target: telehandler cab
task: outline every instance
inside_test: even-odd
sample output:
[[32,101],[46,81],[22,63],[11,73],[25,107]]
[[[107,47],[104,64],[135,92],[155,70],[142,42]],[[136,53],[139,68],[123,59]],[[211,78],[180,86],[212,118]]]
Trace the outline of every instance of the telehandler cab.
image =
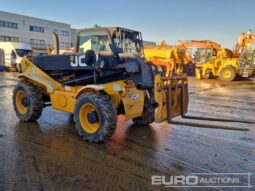
[[[74,114],[74,121],[79,133],[84,140],[97,143],[105,140],[114,134],[117,124],[117,115],[125,115],[126,120],[132,119],[133,122],[139,125],[146,125],[154,122],[160,122],[167,120],[171,123],[175,122],[171,119],[177,116],[186,117],[186,113],[188,108],[188,87],[187,78],[182,76],[172,76],[168,77],[162,76],[159,67],[146,63],[140,54],[143,50],[142,38],[140,32],[117,27],[113,28],[100,28],[79,30],[77,44],[77,53],[68,55],[56,55],[29,57],[23,59],[20,66],[19,82],[14,89],[13,96],[13,102],[15,111],[20,120],[26,122],[38,120],[45,106],[51,106],[55,109],[67,112]],[[214,127],[214,126],[191,123],[187,125],[206,127]],[[59,52],[58,43],[55,43],[55,53]],[[206,118],[206,120],[220,120],[218,119]],[[192,117],[196,119],[202,119],[197,117]],[[245,129],[239,128],[239,130],[247,130]]]

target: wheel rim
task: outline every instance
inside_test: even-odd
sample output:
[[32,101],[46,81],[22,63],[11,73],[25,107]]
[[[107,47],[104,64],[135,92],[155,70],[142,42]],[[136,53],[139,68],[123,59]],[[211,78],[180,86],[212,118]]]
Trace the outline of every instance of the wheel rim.
[[231,77],[232,75],[233,74],[229,71],[227,70],[223,72],[223,78],[227,79]]
[[23,114],[27,113],[28,109],[28,100],[24,92],[24,91],[19,90],[16,94],[16,106],[18,111],[22,114]]
[[91,104],[87,103],[82,106],[79,113],[79,117],[81,125],[84,131],[86,131],[88,133],[94,133],[99,129],[100,125],[98,112],[95,106]]

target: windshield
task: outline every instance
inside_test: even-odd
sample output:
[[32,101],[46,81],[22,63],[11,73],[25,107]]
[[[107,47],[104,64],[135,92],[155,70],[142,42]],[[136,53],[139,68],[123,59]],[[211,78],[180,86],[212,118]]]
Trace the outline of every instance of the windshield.
[[16,54],[17,52],[18,57],[23,57],[33,52],[31,51],[33,50],[21,49],[16,49]]
[[92,50],[96,52],[101,51],[109,51],[111,50],[109,45],[108,36],[106,32],[104,31],[96,31],[94,32],[81,32],[80,35],[79,33],[78,52],[83,53],[87,51],[88,50]]
[[194,62],[197,63],[202,64],[206,62],[211,58],[212,58],[213,54],[213,52],[214,50],[210,48],[209,49],[207,48],[201,48],[197,49],[196,53],[195,51]]
[[124,51],[122,52],[131,53],[140,53],[142,50],[142,40],[140,35],[139,32],[122,32],[121,35],[117,35],[115,34],[113,35],[113,39],[114,45],[122,49]]
[[250,49],[248,50],[243,51],[243,52],[240,57],[239,60],[243,60],[252,61],[254,58],[255,54],[255,50]]

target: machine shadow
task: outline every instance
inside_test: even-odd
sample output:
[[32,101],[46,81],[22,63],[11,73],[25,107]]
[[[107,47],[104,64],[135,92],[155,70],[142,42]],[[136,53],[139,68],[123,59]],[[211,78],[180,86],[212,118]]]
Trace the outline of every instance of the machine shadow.
[[153,128],[151,125],[144,126],[140,126],[135,124],[130,124],[126,126],[122,123],[120,124],[119,124],[117,129],[116,130],[111,142],[109,142],[110,145],[119,144],[129,146],[127,147],[140,146],[146,148],[152,149],[154,148],[157,141],[155,129],[154,131]]

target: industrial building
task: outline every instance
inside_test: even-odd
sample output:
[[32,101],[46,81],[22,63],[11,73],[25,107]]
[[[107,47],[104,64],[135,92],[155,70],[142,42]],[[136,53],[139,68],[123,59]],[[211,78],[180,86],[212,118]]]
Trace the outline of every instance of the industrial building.
[[143,41],[143,44],[144,46],[149,45],[156,45],[156,43],[155,42],[147,41]]
[[71,28],[70,24],[52,21],[20,15],[6,12],[0,11],[0,41],[4,41],[19,42],[26,43],[31,45],[34,51],[42,52],[46,52],[47,45],[52,45],[51,32],[55,32],[59,35],[60,49],[64,49],[72,46],[71,35]]
[[[72,29],[70,24],[53,21],[27,16],[11,13],[0,11],[0,41],[18,42],[30,44],[35,52],[45,52],[48,45],[52,45],[51,32],[57,32],[59,39],[60,49],[65,49],[70,47],[74,47],[76,45],[77,29]],[[144,45],[155,45],[155,42],[144,41]]]

